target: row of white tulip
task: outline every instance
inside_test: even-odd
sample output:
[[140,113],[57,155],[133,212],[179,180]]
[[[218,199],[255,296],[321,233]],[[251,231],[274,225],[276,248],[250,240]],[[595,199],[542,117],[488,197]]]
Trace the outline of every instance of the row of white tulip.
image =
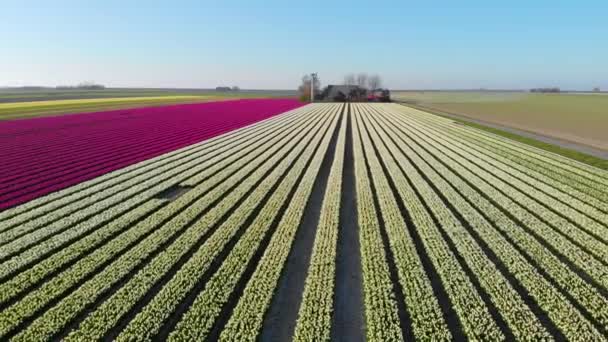
[[[236,160],[235,152],[240,151],[238,144],[210,153],[206,148],[194,153],[188,152],[186,156],[175,161],[153,169],[139,176],[125,181],[118,185],[90,196],[85,200],[81,200],[70,206],[66,206],[40,217],[21,223],[16,227],[0,233],[0,243],[4,244],[0,258],[31,245],[39,240],[66,229],[71,226],[76,225],[81,229],[86,229],[99,220],[95,216],[101,214],[112,217],[129,210],[139,204],[142,200],[150,197],[163,190],[167,183],[175,184],[203,171],[209,174],[213,165],[217,169],[221,169],[224,164]],[[193,169],[198,166],[197,172],[183,173],[184,170]],[[81,203],[90,205],[81,207]],[[246,152],[242,151],[241,155]]]
[[[207,188],[200,186],[185,194],[156,215],[142,222],[142,226],[156,226],[160,220],[172,219],[161,227],[156,229],[141,242],[122,254],[93,278],[83,284],[52,308],[39,317],[26,329],[16,336],[26,339],[36,336],[52,336],[88,305],[137,267],[161,246],[177,234],[187,229],[175,242],[192,243],[215,223],[243,196],[251,189],[264,173],[259,169],[227,196],[225,192],[265,159],[261,157],[257,163],[241,164],[234,165],[239,171],[189,206],[201,193],[197,190]],[[32,316],[38,308],[62,293],[73,284],[78,282],[86,274],[92,272],[100,259],[104,259],[104,254],[94,253],[80,261],[69,269],[51,280],[0,314],[0,318],[10,318],[12,324],[16,324],[23,319]],[[207,220],[197,222],[196,226],[186,229],[185,225],[192,221],[213,202],[223,197],[223,201],[205,215]],[[276,166],[277,159],[273,159],[265,165],[270,168]],[[270,149],[264,156],[268,158],[277,150]],[[280,159],[281,153],[276,156]]]
[[[255,207],[285,170],[297,153],[297,149],[278,165],[275,164],[286,152],[278,153],[271,149],[269,153],[276,153],[274,158],[256,171],[257,175],[243,191],[250,189],[253,183],[261,178],[264,173],[273,170],[270,176],[263,181],[228,220],[222,223],[215,233],[206,241],[167,284],[137,316],[126,329],[125,334],[139,327],[150,336],[162,326],[165,317],[172,313],[171,308],[177,306],[183,298],[207,269],[217,255],[233,237]],[[122,318],[150,289],[157,282],[196,244],[198,237],[202,236],[214,225],[220,224],[219,220],[243,193],[239,191],[240,196],[235,193],[230,195],[199,220],[187,231],[148,264],[84,320],[79,329],[71,334],[68,339],[81,340],[99,339]],[[298,140],[294,140],[286,149],[293,147]],[[147,324],[154,325],[141,328]],[[149,320],[152,316],[157,319]]]
[[451,141],[455,141],[462,146],[466,146],[475,155],[481,158],[485,161],[533,186],[537,189],[553,196],[593,217],[601,222],[606,222],[606,216],[608,216],[608,208],[606,204],[594,197],[575,189],[569,185],[573,182],[567,178],[556,176],[559,180],[546,176],[546,172],[551,172],[544,169],[545,174],[539,172],[518,163],[513,163],[508,159],[497,153],[493,149],[489,149],[483,140],[465,136],[461,132],[452,130],[454,125],[432,123],[425,119],[412,116],[400,117],[426,127],[431,131],[437,132],[450,137]]
[[[399,146],[413,161],[446,198],[453,207],[461,214],[506,267],[511,275],[515,277],[568,338],[571,339],[584,337],[587,341],[596,339],[601,335],[572,305],[567,298],[554,288],[508,241],[495,231],[491,225],[480,213],[484,212],[501,224],[501,228],[537,249],[542,249],[542,245],[532,239],[526,239],[525,233],[504,215],[494,208],[491,203],[478,194],[459,177],[441,164],[449,157],[445,155],[432,154],[421,147],[431,150],[424,140],[409,137],[409,136],[390,127],[394,123],[380,122],[389,133],[400,138]],[[526,317],[517,312],[521,307],[516,309],[499,300],[494,300],[501,315],[506,317],[507,321],[523,319],[519,327],[515,326],[512,330],[516,337],[520,339],[538,333],[535,339],[545,339],[549,337],[544,329],[534,317]],[[587,285],[581,288],[586,296],[594,296],[593,300],[586,300],[599,310],[599,304],[607,302]],[[552,269],[557,269],[563,272],[564,266],[554,257],[544,262]],[[485,281],[495,282],[497,278],[482,271],[476,271],[481,283]],[[571,272],[565,274],[573,276],[572,281],[577,285],[581,283],[581,279]],[[525,319],[536,323],[525,326]],[[477,208],[469,204],[463,196],[467,197]],[[547,258],[550,253],[541,256]],[[599,313],[605,317],[606,312]]]
[[[308,202],[321,165],[328,152],[329,143],[334,131],[334,124],[332,129],[322,142],[319,150],[315,155],[310,165],[306,170],[301,182],[293,196],[279,223],[276,231],[273,235],[265,251],[236,306],[220,337],[221,341],[255,341],[261,330],[265,314],[270,305],[283,269],[293,245],[303,214]],[[339,159],[343,159],[346,124],[346,118],[342,116],[338,134],[335,157],[327,187],[327,191],[333,190],[332,197],[338,197],[337,203],[339,208],[340,191],[335,193],[336,188],[329,183],[341,183],[341,174],[342,161],[335,162]],[[339,209],[332,222],[327,222],[327,214],[322,213],[332,209],[327,208],[325,199],[317,230],[317,235],[326,228],[326,224],[337,226]],[[331,313],[333,287],[322,289],[329,294],[329,302],[314,302],[315,307],[328,307]],[[336,120],[340,117],[339,112],[340,107],[335,105],[328,105],[328,113],[334,116]],[[322,332],[316,328],[312,328],[306,332],[313,335]],[[316,337],[308,340],[320,341]],[[337,163],[340,169],[336,171]],[[306,304],[302,302],[301,307]],[[337,171],[340,175],[336,176]]]
[[303,293],[293,338],[294,341],[329,341],[331,336],[332,315],[334,304],[334,293],[338,234],[339,230],[342,187],[342,180],[344,164],[347,122],[348,113],[344,113],[342,119],[334,156],[331,167],[322,205]]
[[[541,149],[532,146],[527,144],[517,142],[507,138],[496,135],[486,131],[471,128],[469,130],[476,134],[479,138],[487,141],[491,141],[494,145],[499,145],[507,148],[515,154],[529,156],[545,164],[560,168],[572,173],[574,173],[601,183],[608,186],[608,172],[590,165],[582,163],[572,159]],[[452,119],[434,116],[433,120],[447,122],[453,122]],[[407,108],[408,112],[425,113],[415,109]]]
[[[105,226],[75,243],[44,259],[32,267],[14,276],[0,286],[0,303],[3,303],[47,276],[68,262],[76,260],[84,253],[105,239],[114,237],[112,241],[96,249],[95,253],[104,257],[102,263],[115,257],[110,251],[117,253],[131,244],[141,237],[156,228],[158,224],[177,214],[187,207],[195,198],[200,196],[220,183],[225,184],[222,188],[213,192],[214,196],[221,196],[226,189],[240,179],[247,171],[260,164],[267,159],[281,146],[295,137],[295,133],[291,128],[305,127],[308,121],[304,119],[300,125],[287,125],[284,131],[258,147],[257,153],[249,153],[238,162],[226,168],[196,187],[190,192],[161,212],[154,213],[152,221],[146,220],[147,224],[142,226],[138,225],[143,229],[132,229],[120,234],[123,228],[128,226],[132,222],[146,216],[149,211],[140,207]],[[26,261],[21,258],[14,258],[2,265],[0,269],[3,276],[20,267]],[[241,170],[238,175],[234,175],[225,180],[230,174],[240,170],[244,164],[249,166],[246,170]],[[96,268],[90,263],[90,273]],[[207,203],[211,203],[210,197],[205,197]],[[101,252],[105,250],[109,252]]]
[[[518,164],[541,174],[545,177],[563,182],[563,184],[570,186],[599,200],[604,203],[603,206],[605,208],[608,201],[608,196],[605,191],[598,190],[597,185],[604,183],[600,180],[595,180],[591,179],[584,174],[582,175],[578,173],[563,169],[558,165],[543,162],[542,157],[540,154],[530,156],[515,152],[504,146],[509,144],[506,142],[501,145],[493,144],[492,140],[486,136],[480,135],[478,130],[466,126],[441,122],[441,124],[449,126],[449,130],[458,136],[465,137],[469,140],[478,144],[483,143],[483,147],[492,151],[500,154],[511,163]],[[426,120],[432,122],[437,123],[436,117],[428,114],[407,114],[416,117],[422,117]]]
[[113,187],[156,168],[161,167],[167,163],[173,162],[189,155],[203,150],[209,152],[226,147],[240,141],[254,137],[267,130],[280,125],[283,120],[292,120],[299,115],[300,111],[308,110],[311,108],[301,108],[286,113],[282,115],[273,117],[253,125],[247,126],[236,130],[181,149],[164,154],[109,173],[33,200],[13,208],[0,212],[0,219],[3,223],[0,227],[0,232],[44,215],[67,205],[77,205],[73,211],[83,207],[81,203],[94,203],[89,201],[92,195],[112,189]]
[[[412,238],[407,229],[415,229],[408,226],[404,219],[388,182],[387,176],[383,171],[377,155],[373,152],[368,135],[364,133],[364,142],[372,180],[375,186],[380,212],[384,222],[390,249],[395,260],[399,283],[394,285],[400,285],[411,322],[414,337],[421,340],[446,341],[453,338],[447,326],[437,299],[434,294],[429,276],[425,271]],[[366,120],[369,116],[374,115],[367,106],[355,106],[358,130],[365,130]]]
[[[53,235],[48,239],[25,250],[0,264],[0,276],[5,276],[29,263],[32,263],[49,252],[58,249],[60,252],[66,248],[58,248],[82,236],[88,236],[100,229],[105,229],[109,225],[113,225],[112,221],[99,227],[99,222],[110,220],[119,208],[128,215],[129,209],[123,208],[137,208],[138,203],[144,199],[151,197],[152,193],[164,189],[173,185],[181,179],[196,178],[205,177],[201,181],[217,172],[224,174],[230,162],[245,162],[253,156],[253,151],[261,146],[272,146],[273,142],[276,142],[277,137],[272,136],[267,139],[260,141],[259,144],[237,151],[230,150],[225,152],[231,157],[219,161],[214,165],[209,165],[208,161],[203,159],[198,166],[193,164],[192,168],[188,169],[182,168],[176,168],[170,173],[177,173],[173,171],[181,170],[183,173],[173,179],[170,178],[154,187],[145,191],[150,196],[141,198],[139,195],[126,202],[120,204],[112,210],[105,211],[80,224],[75,228],[69,228],[63,233]],[[287,125],[281,134],[287,134],[291,128],[305,127],[306,122],[299,122],[291,125]],[[14,244],[4,246],[8,254],[8,247]],[[192,183],[189,185],[194,186],[199,183]],[[213,179],[219,180],[221,178],[214,177]],[[168,165],[169,170],[173,165]],[[279,134],[278,137],[283,136]]]
[[378,219],[378,213],[374,203],[372,190],[367,168],[363,145],[358,127],[354,122],[355,118],[351,115],[352,141],[356,183],[358,225],[359,229],[359,237],[363,283],[365,318],[365,333],[368,341],[403,341],[398,310],[392,283],[385,250],[382,238],[380,223]]
[[[504,340],[505,336],[501,331],[486,305],[454,253],[463,251],[452,251],[440,231],[442,230],[453,239],[453,235],[463,235],[464,229],[448,211],[444,204],[433,192],[405,158],[393,157],[381,144],[377,144],[381,159],[384,163],[388,172],[387,176],[393,179],[396,189],[409,213],[425,247],[426,252],[438,273],[453,308],[459,318],[463,331],[469,339],[496,340]],[[365,149],[372,149],[373,143],[366,132],[368,128],[362,127]],[[482,256],[475,256],[471,250],[462,257],[472,259],[476,262],[484,261]],[[456,247],[461,247],[457,241],[453,241]],[[382,172],[381,169],[374,172]]]
[[[189,341],[206,339],[219,315],[246,269],[252,258],[259,248],[262,241],[269,232],[274,219],[279,215],[283,215],[281,220],[291,220],[280,212],[282,206],[286,204],[292,204],[295,198],[288,202],[290,193],[295,189],[301,188],[308,189],[309,185],[305,183],[297,184],[300,177],[306,175],[306,166],[310,161],[309,176],[317,174],[320,164],[327,149],[339,117],[332,118],[330,126],[325,129],[315,131],[316,135],[310,141],[303,154],[299,156],[290,170],[234,247],[223,261],[221,266],[206,284],[204,289],[196,298],[176,326],[174,331],[169,335],[168,341]],[[149,327],[142,324],[138,321],[134,321],[131,329],[127,329],[119,338],[126,341],[140,340],[142,336],[147,336]],[[294,227],[279,223],[276,234],[283,234],[285,230],[296,229],[297,225]],[[147,316],[144,310],[141,315],[144,322],[157,322],[159,317]],[[276,248],[282,247],[275,243],[272,250],[266,249],[266,255],[272,255]],[[314,179],[301,178],[307,182],[314,182]],[[200,267],[193,256],[194,267]],[[295,213],[292,208],[287,214]]]
[[[608,282],[603,275],[605,274],[605,267],[603,262],[594,257],[586,250],[573,243],[571,239],[579,238],[579,244],[583,246],[590,246],[590,251],[594,246],[596,252],[602,253],[601,242],[592,238],[588,240],[580,238],[582,232],[578,227],[572,226],[569,222],[564,220],[560,222],[556,219],[557,215],[533,200],[526,194],[510,186],[495,176],[493,170],[489,172],[463,160],[457,160],[461,163],[452,162],[453,167],[459,169],[461,173],[466,173],[468,178],[472,175],[482,177],[480,181],[475,183],[479,188],[483,189],[484,193],[503,209],[507,211],[550,245],[562,253],[580,268],[585,271],[596,281],[605,286]],[[423,129],[418,128],[407,130],[414,135]],[[397,125],[404,129],[403,120],[397,120]],[[444,136],[437,134],[436,138],[449,139]],[[424,139],[420,135],[417,139]],[[462,164],[467,165],[465,169]],[[544,219],[539,219],[537,215]],[[453,156],[457,158],[454,152]],[[546,222],[554,224],[550,225]]]

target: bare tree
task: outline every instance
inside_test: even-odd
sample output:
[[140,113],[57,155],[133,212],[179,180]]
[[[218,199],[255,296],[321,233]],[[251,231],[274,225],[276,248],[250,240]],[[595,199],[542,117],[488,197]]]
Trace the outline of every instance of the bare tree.
[[356,84],[356,79],[354,74],[347,74],[344,78],[344,85],[351,86]]
[[[307,74],[302,77],[301,85],[298,87],[298,91],[300,96],[300,100],[303,101],[310,101],[311,87],[312,80],[311,76]],[[314,93],[315,95],[319,93],[320,91],[321,84],[319,78],[317,77],[314,81]]]
[[356,78],[356,85],[361,88],[365,88],[367,87],[368,75],[365,73],[359,73]]
[[371,75],[368,80],[368,85],[370,90],[372,91],[377,89],[381,87],[382,85],[382,81],[380,76],[376,74],[375,75]]
[[301,80],[301,84],[298,88],[298,90],[299,96],[301,101],[309,101],[310,99],[310,95],[311,79],[310,75],[304,75]]

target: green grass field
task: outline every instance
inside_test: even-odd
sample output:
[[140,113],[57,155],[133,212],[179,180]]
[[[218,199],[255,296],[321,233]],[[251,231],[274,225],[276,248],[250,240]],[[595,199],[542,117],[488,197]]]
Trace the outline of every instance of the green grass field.
[[602,94],[536,94],[509,92],[427,92],[394,92],[392,97],[396,100],[404,101],[427,108],[434,109],[471,118],[514,128],[581,144],[608,151],[608,95]]

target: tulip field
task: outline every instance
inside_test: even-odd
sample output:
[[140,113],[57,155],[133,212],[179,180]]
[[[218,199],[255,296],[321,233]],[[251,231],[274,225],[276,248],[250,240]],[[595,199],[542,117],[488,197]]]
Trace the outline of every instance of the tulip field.
[[0,151],[2,158],[0,169],[0,210],[129,165],[187,146],[300,106],[298,100],[239,100],[119,110],[82,114],[0,122]]
[[304,105],[294,100],[227,101],[0,122],[0,213],[0,341],[83,341],[106,340],[129,341],[407,341],[477,340],[482,341],[608,341],[608,172],[416,109],[397,104],[319,103]]

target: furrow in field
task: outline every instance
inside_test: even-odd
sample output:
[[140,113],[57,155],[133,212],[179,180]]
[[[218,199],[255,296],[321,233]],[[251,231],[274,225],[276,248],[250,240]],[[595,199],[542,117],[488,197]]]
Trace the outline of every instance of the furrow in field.
[[[553,249],[557,255],[561,255],[569,261],[569,265],[584,271],[596,283],[605,287],[608,280],[605,276],[605,263],[591,254],[580,244],[573,241],[570,236],[559,230],[568,228],[560,225],[552,225],[542,218],[552,214],[542,207],[540,207],[533,211],[528,208],[534,207],[535,203],[529,203],[529,198],[517,190],[504,185],[502,181],[486,171],[460,160],[455,154],[441,158],[446,161],[450,161],[452,166],[467,178],[478,176],[482,179],[475,183],[491,201],[524,227],[538,239]],[[423,141],[425,139],[417,136],[418,131],[409,129],[397,118],[394,122],[401,128],[416,136]]]
[[[318,152],[307,169],[300,184],[279,223],[277,228],[256,267],[255,271],[249,280],[232,313],[230,318],[223,328],[220,323],[219,327],[221,331],[220,340],[229,341],[255,341],[259,335],[265,313],[271,301],[288,256],[296,238],[297,231],[301,226],[301,219],[312,192],[316,179],[321,176],[325,164],[329,168],[335,154],[336,139],[344,138],[346,123],[344,116],[340,114],[338,105],[327,108],[329,114],[341,120],[340,124],[332,128],[330,140],[325,139],[323,146]],[[339,201],[340,192],[338,190],[337,195]],[[330,330],[325,330],[327,336]],[[331,290],[328,297],[332,297]]]
[[[326,190],[332,161],[336,152],[337,137],[333,135],[328,152],[325,156],[309,197],[306,203],[301,220],[294,237],[292,246],[289,252],[265,313],[260,319],[263,319],[257,339],[264,341],[289,340],[293,337],[306,279],[306,272],[309,267],[323,200]],[[340,111],[342,123],[346,118],[346,105],[342,105],[335,109]]]
[[[3,269],[6,263],[6,270],[12,271],[17,265],[25,265],[32,258],[45,255],[47,252],[65,245],[73,241],[84,233],[89,233],[109,222],[115,214],[115,210],[95,214],[88,220],[78,225],[76,229],[72,228],[68,229],[70,220],[67,227],[62,227],[59,234],[52,235],[35,246],[16,256],[1,265]],[[201,163],[199,160],[192,160],[193,167],[178,177],[168,178],[162,186],[163,189],[170,187],[181,181],[186,183],[186,185],[194,185],[237,161],[243,156],[247,156],[255,147],[248,144],[241,149],[234,147],[235,151],[229,150]],[[140,195],[132,199],[134,203],[128,201],[119,204],[120,208],[128,207],[121,212],[128,212],[129,208],[134,208],[141,199]],[[150,197],[155,193],[151,190],[147,190]],[[172,165],[166,167],[170,169]],[[3,271],[2,276],[6,275]]]
[[259,131],[275,127],[278,122],[296,117],[301,111],[309,109],[301,108],[283,114],[283,115],[270,118],[258,123],[238,129],[234,131],[176,151],[170,152],[161,156],[138,163],[93,179],[63,190],[58,191],[13,208],[0,212],[0,219],[11,227],[34,218],[30,214],[40,215],[74,202],[78,200],[87,199],[102,190],[106,190],[131,178],[146,172],[164,164],[186,156],[202,149],[207,149],[208,153],[228,145],[237,143],[255,135]]
[[[256,262],[261,258],[271,238],[277,229],[291,229],[290,225],[279,225],[281,217],[286,217],[283,213],[290,213],[290,203],[294,203],[294,194],[303,186],[307,187],[304,177],[308,171],[317,173],[334,131],[339,117],[335,116],[322,130],[316,130],[314,137],[277,188],[240,239],[234,246],[217,271],[209,280],[177,323],[172,333],[168,336],[168,340],[196,340],[208,338],[215,341],[219,336],[221,327],[217,323],[226,320],[244,289],[247,280],[254,271]],[[134,324],[133,330],[128,327],[124,334],[120,335],[118,340],[131,340],[135,338],[141,339],[142,334],[147,333],[148,329],[139,324]],[[196,259],[192,259],[193,266],[200,267]],[[150,318],[144,321],[153,322],[158,320]],[[139,317],[145,318],[145,314]]]
[[319,217],[311,256],[306,278],[293,338],[294,341],[329,340],[331,335],[332,319],[332,314],[334,303],[334,286],[338,232],[340,220],[340,205],[342,186],[342,176],[344,161],[347,120],[348,112],[342,114],[340,129],[335,148],[334,156],[331,161],[331,166]]
[[[112,177],[108,180],[99,182],[95,179],[57,193],[64,196],[56,197],[54,201],[41,207],[32,206],[28,203],[18,207],[16,209],[24,207],[30,211],[2,223],[3,231],[12,227],[20,227],[20,231],[30,231],[42,227],[68,215],[85,209],[89,206],[115,195],[123,190],[125,186],[136,186],[148,179],[152,175],[159,175],[166,171],[167,164],[176,166],[205,154],[209,158],[236,146],[242,145],[254,136],[270,132],[285,120],[294,121],[295,113],[285,117],[281,116],[274,118],[272,122],[262,123],[260,127],[253,126],[246,131],[230,134],[218,140],[209,141],[164,155],[153,160],[140,163],[139,167],[127,172],[123,170],[116,171],[116,177]],[[26,223],[28,227],[21,227]],[[47,197],[54,197],[52,194]],[[100,176],[104,179],[108,177]]]
[[[107,240],[111,239],[120,233],[121,222],[114,221],[109,225],[92,234],[88,235],[83,239],[36,264],[31,268],[11,278],[0,286],[0,303],[4,303],[29,287],[33,286],[52,274],[62,270],[69,266],[84,254],[103,244]],[[262,156],[263,152],[268,150],[272,151],[276,150],[276,146],[281,146],[295,136],[292,129],[297,129],[306,125],[308,121],[314,119],[318,114],[311,112],[310,119],[304,120],[299,125],[285,125],[284,129],[271,139],[263,143],[258,144],[255,153],[251,152],[242,157],[239,162],[225,167],[222,171],[218,172],[208,181],[202,178],[189,184],[195,187],[191,194],[196,193],[199,198],[215,186],[223,181],[239,170],[246,163],[257,163],[268,158],[269,152]],[[120,238],[113,242],[128,247],[128,242],[134,239]],[[134,221],[137,216],[137,211],[133,211],[124,216]],[[18,269],[17,265],[13,263],[9,269]],[[157,227],[164,220],[156,219]],[[23,259],[15,259],[15,263],[22,263]],[[191,180],[198,178],[202,173],[189,179]],[[191,201],[197,199],[191,196],[187,196]],[[146,231],[151,231],[155,226],[150,226]],[[114,247],[114,251],[118,252],[122,249]],[[229,179],[239,180],[233,177]],[[128,232],[125,236],[132,233]],[[261,159],[257,157],[262,155]]]
[[[394,136],[403,141],[400,145],[401,151],[416,163],[417,168],[442,195],[461,216],[466,219],[474,230],[473,234],[477,236],[476,239],[485,245],[502,265],[503,272],[510,272],[525,289],[520,290],[525,299],[528,292],[535,300],[531,304],[539,303],[541,310],[534,310],[537,315],[546,316],[545,311],[556,324],[550,324],[550,331],[553,330],[554,337],[561,339],[565,335],[571,339],[578,334],[584,334],[589,339],[594,339],[601,335],[594,328],[569,302],[570,298],[566,297],[555,288],[552,283],[545,281],[541,275],[518,250],[514,250],[508,241],[501,234],[497,234],[493,226],[458,192],[442,177],[453,181],[458,180],[450,171],[441,167],[432,155],[414,145],[414,141],[404,134],[391,130],[389,123],[385,123],[385,128],[390,130],[387,136]],[[588,285],[586,295],[595,295],[595,299],[587,302],[593,303],[596,308],[602,303],[601,296],[589,290]],[[516,331],[516,337],[523,338],[530,335],[530,329]],[[480,274],[480,279],[496,280],[488,275]],[[499,309],[501,313],[506,314],[510,311],[508,307]],[[477,205],[486,204],[479,198],[475,198]],[[581,281],[574,274],[575,280]],[[556,332],[557,327],[562,331]],[[605,317],[605,313],[599,315]],[[420,144],[420,140],[415,140]]]
[[488,149],[483,140],[472,138],[467,139],[457,132],[452,131],[453,125],[446,125],[428,122],[422,118],[411,116],[400,117],[410,122],[414,122],[432,131],[444,136],[449,136],[450,140],[471,151],[471,155],[474,155],[493,165],[497,168],[529,184],[539,190],[562,201],[564,204],[569,205],[577,210],[583,211],[600,222],[605,222],[608,215],[608,205],[593,197],[571,187],[568,183],[573,183],[564,177],[561,182],[546,176],[547,170],[544,170],[545,174],[539,172],[525,166],[513,162],[491,149]]
[[[36,320],[30,328],[19,336],[27,336],[39,332],[45,334],[52,334],[73,319],[89,302],[89,306],[105,290],[109,289],[123,277],[140,268],[167,246],[174,242],[186,231],[199,237],[202,233],[190,228],[188,222],[200,222],[201,216],[205,209],[213,206],[213,210],[207,213],[206,217],[217,221],[221,220],[222,215],[233,209],[235,202],[246,197],[264,175],[262,171],[249,168],[251,164],[239,165],[242,172],[235,174],[213,190],[188,207],[197,195],[195,191],[198,187],[179,198],[164,210],[159,213],[158,217],[152,217],[141,225],[140,230],[160,220],[166,222],[159,228],[155,228],[152,234],[126,253],[124,253],[102,272],[78,287],[78,291],[71,293],[57,305]],[[21,316],[27,316],[39,311],[49,300],[69,289],[70,283],[79,282],[82,277],[90,272],[93,265],[106,256],[98,250],[40,288],[13,306],[3,312],[0,316],[8,320],[3,313]],[[52,317],[56,311],[63,313],[55,318],[53,326],[49,325],[45,318]],[[250,172],[252,176],[243,180]],[[186,210],[181,211],[184,206],[188,206]],[[279,153],[274,160],[281,157]],[[208,225],[198,229],[206,229]],[[37,303],[33,307],[30,303]],[[270,162],[268,168],[274,163]],[[226,196],[227,191],[232,191]],[[29,308],[24,312],[24,308]],[[71,307],[71,311],[66,310]]]
[[[465,128],[487,141],[491,141],[496,146],[500,145],[508,148],[511,153],[528,156],[533,158],[537,158],[544,163],[549,164],[590,179],[608,185],[608,172],[597,168],[568,158],[560,155],[525,144],[518,142],[487,132],[470,127]],[[450,119],[434,115],[433,119],[439,122],[441,121],[446,123],[454,121]],[[407,112],[414,113],[426,113],[422,111],[405,106]]]
[[[510,161],[534,170],[542,174],[546,177],[552,178],[587,194],[603,202],[602,208],[606,208],[606,203],[608,203],[608,194],[602,191],[598,191],[597,184],[603,181],[593,180],[574,172],[560,168],[559,165],[555,165],[548,163],[543,163],[539,154],[529,156],[509,150],[507,142],[497,145],[492,142],[491,138],[477,133],[477,130],[452,123],[451,125],[439,120],[441,124],[450,126],[448,129],[452,132],[467,139],[478,143],[483,142],[483,146],[501,155]],[[437,116],[422,112],[407,112],[406,116],[415,116],[424,120],[437,123]],[[516,145],[516,142],[511,143]]]
[[[444,205],[439,199],[433,200],[432,195],[425,186],[429,186],[425,182],[410,178],[410,173],[415,171],[401,169],[402,165],[396,161],[388,154],[382,154],[379,159],[380,168],[371,172],[386,172],[393,181],[393,185],[407,208],[421,236],[427,252],[436,267],[460,321],[463,330],[468,338],[476,338],[496,340],[505,340],[508,332],[499,322],[501,318],[497,313],[495,308],[490,309],[493,305],[474,277],[471,271],[463,261],[463,257],[457,253],[456,246],[449,238],[446,229],[459,230],[458,223],[453,224],[444,216],[436,216],[440,210],[445,209]],[[368,158],[376,155],[375,147],[368,137],[362,122],[359,124]]]

